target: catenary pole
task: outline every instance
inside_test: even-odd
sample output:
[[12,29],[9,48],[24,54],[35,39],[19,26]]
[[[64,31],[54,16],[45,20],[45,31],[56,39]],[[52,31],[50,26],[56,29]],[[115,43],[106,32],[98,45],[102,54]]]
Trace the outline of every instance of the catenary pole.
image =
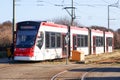
[[[15,0],[13,0],[13,17],[12,30],[12,38],[13,50],[14,48],[14,42],[15,34],[14,36],[15,24]],[[13,51],[12,55],[14,53],[14,49]]]
[[70,44],[71,40],[71,31],[70,27],[73,26],[74,16],[73,17],[74,12],[73,14],[73,9],[75,9],[73,6],[73,0],[71,0],[71,22],[70,26],[68,26],[69,39],[68,48],[68,52],[69,56],[68,57],[70,58],[71,53],[70,55],[71,51],[71,42]]
[[110,17],[109,13],[110,5],[108,5],[108,31],[109,29],[109,19],[110,21],[109,17]]

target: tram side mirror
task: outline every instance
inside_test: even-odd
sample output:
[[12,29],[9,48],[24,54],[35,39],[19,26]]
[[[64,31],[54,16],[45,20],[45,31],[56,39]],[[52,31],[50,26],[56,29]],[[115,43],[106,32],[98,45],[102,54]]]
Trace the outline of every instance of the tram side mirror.
[[69,33],[66,33],[65,40],[68,45],[69,39]]

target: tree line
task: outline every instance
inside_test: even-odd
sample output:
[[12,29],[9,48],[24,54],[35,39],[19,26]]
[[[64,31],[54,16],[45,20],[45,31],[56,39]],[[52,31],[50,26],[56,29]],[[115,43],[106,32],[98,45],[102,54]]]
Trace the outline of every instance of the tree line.
[[2,22],[4,23],[0,24],[0,51],[3,50],[4,50],[8,47],[9,47],[12,42],[12,23],[9,21],[5,21],[7,22]]
[[[6,48],[10,46],[12,42],[12,22],[8,21],[1,23],[0,24],[0,51],[5,50],[6,50]],[[120,29],[118,29],[115,31],[111,29],[109,30],[111,31],[114,33],[114,48],[116,49],[120,49]],[[61,24],[69,26],[70,22],[69,20],[65,19],[56,19],[52,20],[52,21],[58,24]],[[89,28],[104,30],[108,30],[107,28],[99,26],[92,26]],[[79,22],[74,22],[74,25],[77,26],[81,27],[85,27],[86,26],[81,26],[81,25],[77,23]]]

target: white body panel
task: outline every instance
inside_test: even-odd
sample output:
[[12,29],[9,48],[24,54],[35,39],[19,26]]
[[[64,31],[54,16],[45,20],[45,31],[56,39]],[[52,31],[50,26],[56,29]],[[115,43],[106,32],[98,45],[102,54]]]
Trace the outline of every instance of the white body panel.
[[25,61],[36,61],[38,60],[34,57],[30,57],[22,56],[16,56],[15,55],[14,60],[22,61],[20,60]]
[[97,54],[104,53],[104,45],[102,46],[96,46],[96,41],[94,46],[93,44],[94,44],[93,40],[94,42],[93,37],[99,36],[100,37],[104,37],[103,31],[92,29],[91,32],[91,54]]
[[107,38],[110,37],[112,38],[112,39],[113,40],[113,38],[114,37],[112,32],[105,32],[105,52],[112,52],[113,50],[113,41],[112,42],[112,44],[111,42],[112,46],[107,45]]
[[81,52],[81,50],[84,54],[85,55],[89,55],[89,48],[87,47],[78,47],[77,50]]
[[[73,27],[71,29],[71,50],[74,50],[72,49],[73,47],[73,34],[84,35],[88,35],[88,29],[87,28],[83,28]],[[77,47],[78,52],[79,51],[81,51],[85,54],[83,55],[88,55],[89,54],[89,50],[88,46],[86,47]]]

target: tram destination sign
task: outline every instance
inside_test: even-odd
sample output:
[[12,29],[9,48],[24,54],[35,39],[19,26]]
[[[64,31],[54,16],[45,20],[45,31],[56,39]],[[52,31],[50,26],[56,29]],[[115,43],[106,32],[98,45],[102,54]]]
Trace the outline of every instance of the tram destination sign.
[[19,26],[19,29],[22,30],[36,30],[38,28],[35,26]]

